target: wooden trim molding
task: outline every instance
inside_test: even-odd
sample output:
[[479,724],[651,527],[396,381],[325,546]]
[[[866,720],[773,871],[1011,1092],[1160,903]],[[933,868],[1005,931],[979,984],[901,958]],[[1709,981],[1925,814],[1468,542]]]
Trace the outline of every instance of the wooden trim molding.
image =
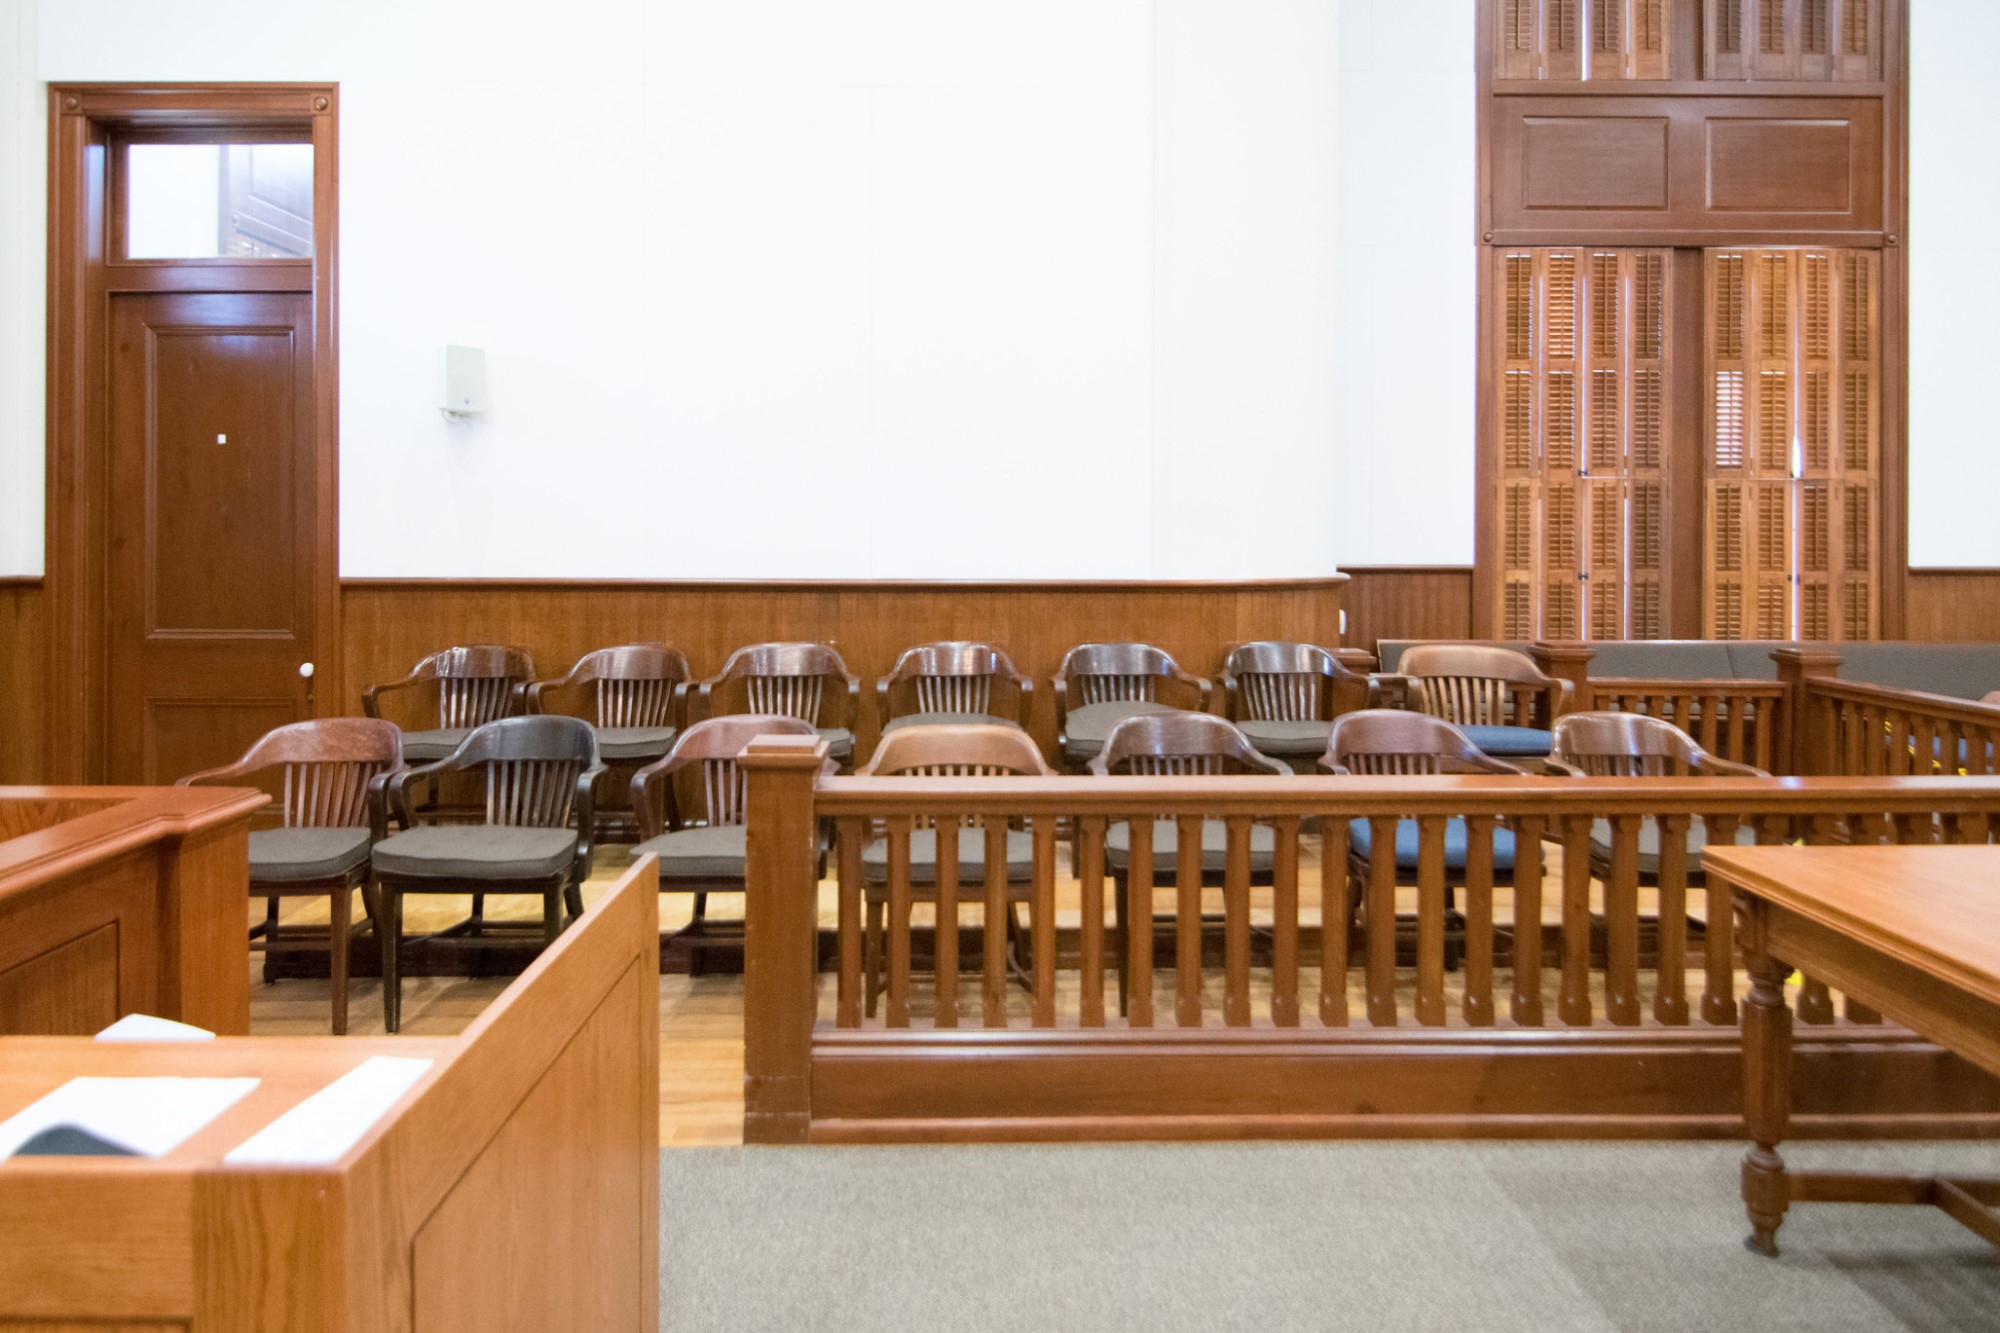
[[1336,588],[1348,582],[1346,573],[1327,575],[1247,580],[1098,580],[1076,579],[1000,580],[743,579],[652,580],[612,578],[594,579],[382,577],[342,578],[339,582],[342,591],[520,591],[638,592],[713,591],[725,592],[910,591],[972,592],[1025,590],[1124,591],[1251,591]]

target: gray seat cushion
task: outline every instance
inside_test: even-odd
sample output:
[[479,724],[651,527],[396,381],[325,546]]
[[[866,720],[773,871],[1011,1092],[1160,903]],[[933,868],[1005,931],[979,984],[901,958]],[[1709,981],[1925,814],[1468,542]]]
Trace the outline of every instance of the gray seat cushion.
[[375,868],[382,873],[480,881],[547,878],[567,869],[576,853],[577,833],[567,828],[508,827],[487,825],[423,826],[393,835],[376,845],[373,856]]
[[1067,712],[1064,730],[1066,739],[1065,756],[1073,761],[1092,758],[1101,753],[1105,740],[1116,725],[1130,717],[1179,711],[1171,706],[1156,702],[1131,700],[1091,704]]
[[1608,641],[1595,644],[1589,671],[1592,678],[1626,678],[1680,680],[1725,679],[1734,677],[1729,644],[1719,641],[1661,640],[1640,641]]
[[[1154,872],[1156,880],[1176,873],[1179,836],[1177,820],[1155,819],[1153,827]],[[1202,867],[1205,872],[1222,873],[1226,866],[1227,826],[1222,820],[1204,820],[1202,826]],[[1270,827],[1254,824],[1249,829],[1250,867],[1253,874],[1271,871],[1275,858],[1275,832]],[[1113,872],[1123,872],[1129,863],[1131,833],[1129,824],[1119,823],[1108,828],[1105,839],[1106,864]]]
[[817,728],[819,736],[827,742],[829,749],[829,758],[843,762],[852,757],[854,740],[852,732],[845,728]]
[[746,829],[739,824],[670,831],[640,843],[631,849],[633,860],[652,853],[660,858],[659,871],[662,881],[678,879],[715,880],[743,879],[746,865]]
[[673,743],[678,730],[670,726],[657,727],[598,728],[596,732],[600,757],[605,760],[655,759],[664,756]]
[[890,719],[883,727],[884,733],[904,727],[928,725],[1001,725],[1019,728],[1019,724],[1012,719],[990,714],[951,712],[919,712]]
[[249,836],[249,868],[252,881],[283,882],[318,880],[340,877],[368,862],[370,830],[366,828],[287,828],[251,832]]
[[453,753],[470,733],[469,728],[448,728],[403,733],[403,756],[407,762],[427,762],[446,757]]
[[1332,722],[1318,720],[1247,720],[1235,724],[1260,752],[1267,755],[1291,757],[1312,757],[1325,753]]
[[[958,846],[959,880],[962,885],[984,884],[986,835],[983,829],[961,827]],[[936,882],[937,840],[935,829],[912,830],[910,841],[910,869],[912,885],[934,886]],[[1029,832],[1009,831],[1006,835],[1006,873],[1009,880],[1027,879],[1033,875],[1033,837]],[[869,843],[862,852],[864,879],[871,884],[887,884],[889,849],[886,838]]]
[[[1647,819],[1640,826],[1637,841],[1639,875],[1648,878],[1657,876],[1660,864],[1661,830],[1657,820]],[[1707,827],[1699,818],[1691,819],[1687,837],[1689,853],[1687,868],[1690,876],[1701,872],[1700,852],[1708,843]],[[1601,818],[1593,821],[1591,833],[1591,853],[1594,863],[1605,863],[1610,859],[1612,832],[1610,821]],[[1750,821],[1739,823],[1734,836],[1735,846],[1750,846],[1756,843],[1755,829]]]

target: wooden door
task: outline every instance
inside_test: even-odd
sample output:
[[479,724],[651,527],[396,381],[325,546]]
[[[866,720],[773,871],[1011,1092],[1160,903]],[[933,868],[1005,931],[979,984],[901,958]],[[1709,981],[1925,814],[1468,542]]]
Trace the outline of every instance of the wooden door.
[[167,783],[188,772],[228,762],[265,730],[310,716],[314,613],[314,315],[311,295],[300,293],[121,294],[111,298],[106,596],[108,775],[110,782]]

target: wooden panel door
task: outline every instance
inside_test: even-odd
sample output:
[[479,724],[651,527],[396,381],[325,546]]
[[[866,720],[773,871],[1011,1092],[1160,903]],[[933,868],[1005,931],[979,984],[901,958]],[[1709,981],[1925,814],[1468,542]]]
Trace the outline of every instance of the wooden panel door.
[[123,294],[112,298],[106,615],[108,780],[154,784],[231,760],[263,731],[310,715],[314,620],[313,313],[311,296],[300,293]]

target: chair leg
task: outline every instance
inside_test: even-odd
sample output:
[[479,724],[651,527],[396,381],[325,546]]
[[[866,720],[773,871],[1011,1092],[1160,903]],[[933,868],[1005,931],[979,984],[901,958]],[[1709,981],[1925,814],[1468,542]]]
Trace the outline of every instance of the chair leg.
[[484,917],[484,893],[474,893],[471,898],[471,908],[466,933],[475,937],[483,935]]
[[331,892],[329,935],[329,971],[332,1011],[332,1031],[334,1035],[343,1035],[347,1032],[349,988],[349,950],[352,919],[353,884],[343,883]]
[[707,903],[707,893],[698,891],[693,896],[693,904],[690,925],[692,927],[698,926],[704,923]]
[[269,896],[267,900],[267,914],[263,931],[264,945],[263,981],[268,985],[275,981],[275,958],[274,949],[280,930],[279,922],[281,902],[278,896]]
[[551,888],[544,891],[543,945],[545,949],[554,944],[561,931],[563,923],[562,907],[564,894],[561,888]]
[[885,903],[871,901],[867,904],[865,920],[863,969],[865,974],[865,1014],[872,1019],[876,1014],[882,981],[881,975],[883,944]]
[[564,899],[568,922],[572,922],[583,914],[584,908],[580,883],[572,882],[565,886]]
[[402,889],[388,882],[378,886],[378,931],[381,937],[380,944],[385,1031],[393,1035],[400,1029],[400,959],[402,928]]

